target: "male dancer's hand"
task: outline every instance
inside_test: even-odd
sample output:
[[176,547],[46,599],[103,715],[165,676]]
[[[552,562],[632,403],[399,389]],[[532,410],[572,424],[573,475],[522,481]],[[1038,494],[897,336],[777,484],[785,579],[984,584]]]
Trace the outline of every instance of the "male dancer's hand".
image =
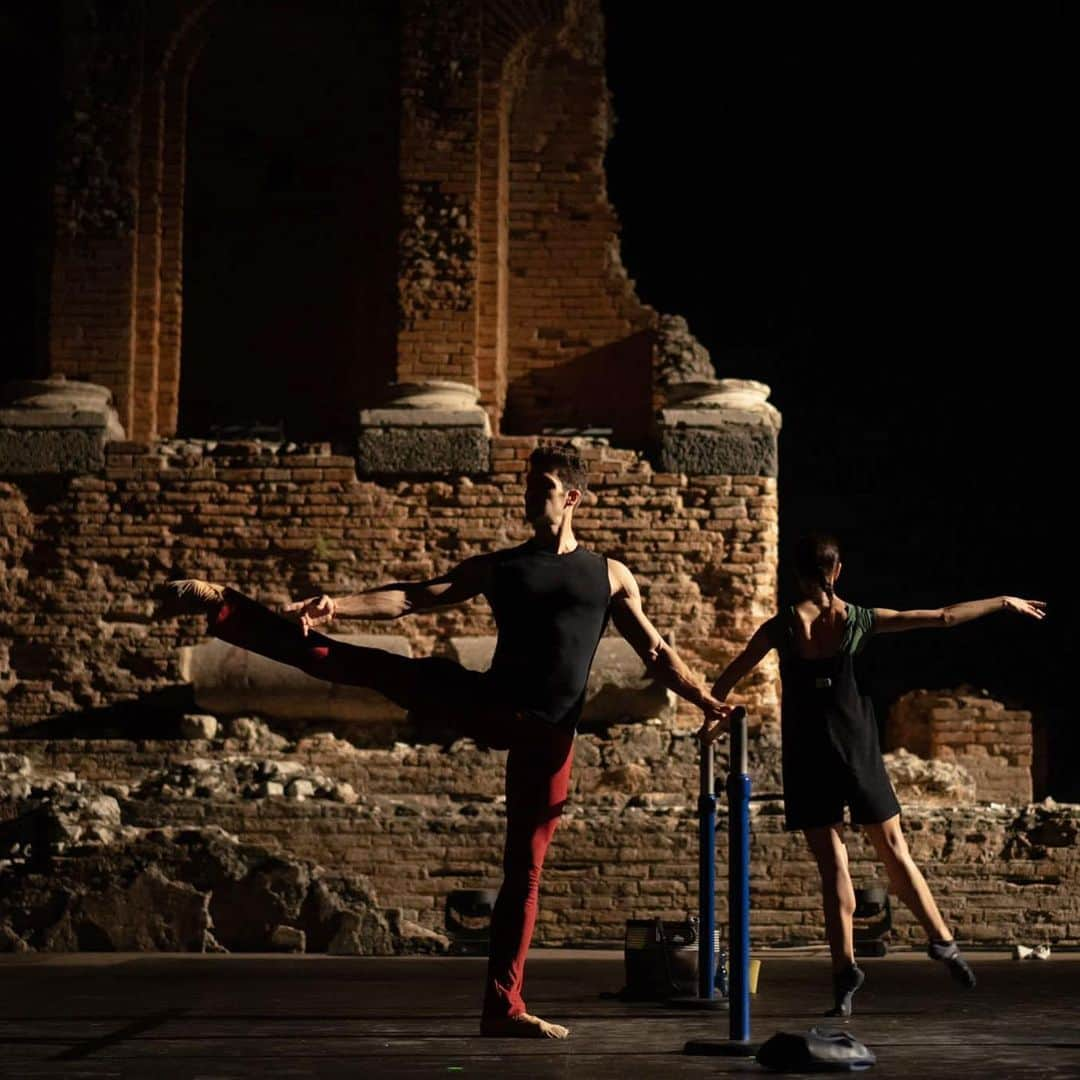
[[332,620],[335,616],[336,610],[336,604],[332,597],[325,594],[298,601],[285,605],[282,609],[283,614],[298,621],[305,637],[312,628]]

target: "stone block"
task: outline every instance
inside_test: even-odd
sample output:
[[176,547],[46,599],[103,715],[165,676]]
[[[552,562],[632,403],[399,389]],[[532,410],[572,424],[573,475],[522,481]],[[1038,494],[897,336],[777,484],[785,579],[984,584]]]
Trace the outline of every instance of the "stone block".
[[668,405],[660,411],[657,429],[657,465],[661,472],[692,475],[778,476],[778,435],[781,425],[780,413],[768,402],[769,388],[764,384],[748,380],[725,379],[683,384],[668,388]]
[[0,476],[17,476],[51,474],[65,475],[98,472],[104,468],[106,442],[124,439],[124,433],[111,402],[111,392],[105,387],[56,375],[46,379],[8,383],[0,391]]
[[726,430],[706,427],[696,421],[702,419],[691,414],[680,416],[681,410],[664,410],[668,417],[659,427],[657,438],[657,468],[664,472],[692,475],[727,474],[735,472],[750,475],[776,476],[778,472],[778,433],[762,427],[733,427]]
[[216,735],[218,727],[216,718],[210,715],[196,714],[187,714],[182,717],[180,723],[180,733],[183,738],[195,740],[212,740]]
[[270,945],[272,950],[276,952],[295,953],[304,953],[306,944],[306,935],[302,930],[286,925],[280,925],[275,927],[270,936]]
[[[193,685],[196,704],[217,714],[253,713],[277,719],[334,719],[350,721],[401,719],[405,712],[381,695],[368,689],[336,684],[316,679],[300,671],[215,639],[181,649],[181,676]],[[398,656],[411,656],[411,644],[403,635],[334,635],[335,640],[362,647],[380,649]]]
[[50,474],[66,475],[98,472],[104,467],[105,432],[103,426],[69,427],[43,429],[13,426],[5,416],[6,410],[0,410],[0,476],[24,476]]
[[357,473],[361,476],[422,476],[439,475],[450,476],[482,474],[490,471],[489,438],[481,428],[469,426],[439,427],[381,425],[364,428],[358,437],[357,450]]
[[357,473],[361,476],[398,475],[469,475],[489,472],[491,460],[491,427],[486,411],[477,404],[478,392],[469,385],[446,381],[431,381],[426,383],[402,384],[395,388],[395,397],[388,407],[362,410],[359,419],[360,430],[357,447]]

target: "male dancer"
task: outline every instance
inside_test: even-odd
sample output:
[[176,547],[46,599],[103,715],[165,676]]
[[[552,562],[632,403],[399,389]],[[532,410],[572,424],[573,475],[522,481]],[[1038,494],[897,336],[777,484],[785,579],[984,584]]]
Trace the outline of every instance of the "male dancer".
[[[536,918],[539,880],[545,855],[567,797],[574,735],[594,654],[609,617],[659,681],[703,710],[709,727],[727,719],[732,708],[719,703],[660,635],[643,612],[638,585],[625,565],[579,546],[572,529],[572,515],[587,486],[586,466],[577,451],[570,446],[543,446],[531,454],[525,487],[525,515],[535,536],[517,547],[470,558],[440,577],[417,583],[394,583],[337,599],[324,595],[285,605],[286,618],[225,587],[191,579],[164,585],[162,614],[205,613],[213,635],[328,681],[372,687],[410,711],[432,711],[489,746],[509,750],[506,768],[506,832],[504,878],[492,916],[490,954],[481,1025],[483,1035],[566,1038],[569,1029],[528,1014],[522,996],[524,966]],[[313,628],[337,617],[388,619],[463,603],[481,594],[489,600],[499,632],[490,671],[477,674],[445,658],[412,659],[339,642],[315,632]]]

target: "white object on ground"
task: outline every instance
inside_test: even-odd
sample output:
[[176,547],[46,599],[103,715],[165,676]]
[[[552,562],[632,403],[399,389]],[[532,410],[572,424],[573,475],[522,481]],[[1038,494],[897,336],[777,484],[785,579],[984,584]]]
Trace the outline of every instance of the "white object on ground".
[[1039,945],[1034,948],[1018,944],[1013,946],[1012,953],[1013,959],[1018,960],[1032,959],[1043,960],[1048,959],[1051,954],[1050,946],[1043,944]]

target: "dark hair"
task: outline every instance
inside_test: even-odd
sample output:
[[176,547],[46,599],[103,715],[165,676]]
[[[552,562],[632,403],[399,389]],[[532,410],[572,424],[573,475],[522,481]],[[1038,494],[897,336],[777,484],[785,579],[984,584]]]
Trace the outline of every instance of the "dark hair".
[[803,536],[797,543],[794,550],[794,569],[802,580],[819,585],[825,592],[831,605],[834,594],[830,579],[840,562],[840,549],[838,541],[829,533],[815,532]]
[[533,471],[556,474],[567,489],[587,490],[588,471],[584,460],[579,451],[572,443],[560,443],[542,444],[533,451],[529,458],[529,468]]

